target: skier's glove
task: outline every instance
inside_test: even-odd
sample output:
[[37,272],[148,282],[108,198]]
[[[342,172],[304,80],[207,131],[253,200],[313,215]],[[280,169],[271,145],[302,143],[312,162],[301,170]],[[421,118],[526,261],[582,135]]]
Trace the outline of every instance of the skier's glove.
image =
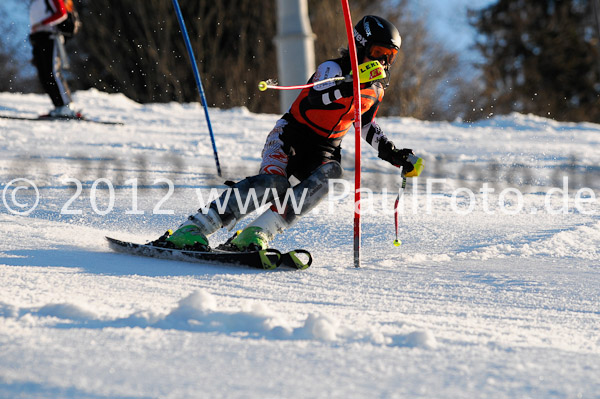
[[412,149],[396,149],[392,143],[388,142],[387,145],[383,145],[379,152],[378,157],[389,162],[397,167],[402,167],[402,174],[406,177],[418,177],[424,168],[424,163],[423,159],[415,155]]

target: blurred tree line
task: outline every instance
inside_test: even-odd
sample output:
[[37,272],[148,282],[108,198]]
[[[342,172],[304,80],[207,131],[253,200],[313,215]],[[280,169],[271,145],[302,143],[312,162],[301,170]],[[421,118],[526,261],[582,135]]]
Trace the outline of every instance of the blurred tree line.
[[[124,0],[112,3],[109,8],[100,1],[80,0],[79,8],[84,28],[72,48],[80,51],[74,63],[74,74],[78,79],[78,88],[94,87],[107,92],[120,92],[137,101],[145,102],[166,101],[197,101],[198,94],[171,0]],[[258,2],[254,0],[221,0],[217,2],[180,0],[180,4],[197,58],[208,105],[219,107],[247,106],[251,111],[278,113],[279,94],[273,91],[262,93],[257,90],[257,81],[277,77],[277,58],[274,38],[277,34],[275,0]],[[407,0],[401,0],[396,7],[386,9],[382,4],[374,5],[371,0],[351,0],[355,22],[367,13],[383,15],[397,24],[403,39],[402,57],[393,69],[392,82],[380,111],[380,115],[403,115],[426,119],[453,118],[452,114],[441,100],[447,87],[461,87],[462,79],[459,72],[457,55],[445,51],[442,46],[429,40],[424,24],[405,13]],[[341,6],[337,0],[308,0],[312,28],[316,36],[316,58],[318,63],[332,57],[337,57],[339,48],[347,44]]]
[[484,9],[470,12],[471,24],[481,33],[476,45],[485,58],[481,66],[483,82],[482,94],[477,105],[482,114],[504,114],[512,111],[535,114],[559,120],[600,122],[600,18],[597,0],[501,0]]
[[[588,120],[600,122],[600,75],[598,27],[593,7],[597,0],[501,0],[482,10],[470,10],[470,21],[480,34],[476,45],[484,58],[477,69],[460,66],[458,57],[430,38],[426,23],[409,12],[408,0],[349,0],[355,23],[365,14],[382,15],[397,25],[403,40],[400,57],[392,69],[392,78],[379,114],[391,116],[409,116],[422,119],[471,120],[514,111],[536,114],[564,120]],[[72,65],[71,80],[73,89],[97,88],[103,91],[123,93],[138,102],[198,101],[197,90],[171,0],[122,0],[108,4],[90,0],[75,0],[83,25],[81,33],[68,44]],[[245,106],[254,112],[278,113],[278,93],[257,91],[257,81],[277,77],[277,63],[274,39],[277,34],[275,0],[222,0],[216,1],[180,0],[209,105],[223,108]],[[308,0],[311,25],[316,36],[315,47],[317,63],[336,56],[340,47],[347,45],[342,10],[338,0]],[[12,65],[4,57],[6,49],[0,48],[0,70],[7,71]],[[7,86],[5,81],[2,90],[22,89],[17,85]]]
[[19,55],[19,46],[16,44],[19,40],[6,40],[9,38],[14,38],[14,29],[11,16],[5,8],[0,8],[0,36],[5,40],[0,40],[0,76],[3,76],[0,80],[0,92],[8,91],[16,92],[27,91],[31,91],[38,80],[33,77],[24,77],[21,73],[25,67],[25,63]]

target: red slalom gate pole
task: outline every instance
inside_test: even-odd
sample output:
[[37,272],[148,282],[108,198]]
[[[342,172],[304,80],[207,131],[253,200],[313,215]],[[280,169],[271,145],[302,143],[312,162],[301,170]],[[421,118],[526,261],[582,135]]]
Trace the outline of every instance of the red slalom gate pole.
[[[353,87],[355,108],[354,109],[355,145],[355,190],[354,213],[354,267],[360,268],[360,246],[361,232],[360,209],[361,164],[361,108],[360,85],[360,79],[353,79]],[[351,16],[349,8],[348,0],[341,0],[344,14],[347,35],[349,47],[349,52],[353,74],[355,77],[359,77],[358,63]]]

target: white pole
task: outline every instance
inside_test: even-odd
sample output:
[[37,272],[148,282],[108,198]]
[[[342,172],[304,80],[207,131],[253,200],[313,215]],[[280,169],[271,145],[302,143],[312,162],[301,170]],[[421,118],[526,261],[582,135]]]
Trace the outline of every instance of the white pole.
[[[278,81],[280,85],[285,86],[304,84],[315,70],[314,37],[309,21],[307,0],[277,0],[278,22],[278,33],[276,40],[278,63]],[[300,90],[288,90],[280,92],[280,108],[282,113],[287,112]]]

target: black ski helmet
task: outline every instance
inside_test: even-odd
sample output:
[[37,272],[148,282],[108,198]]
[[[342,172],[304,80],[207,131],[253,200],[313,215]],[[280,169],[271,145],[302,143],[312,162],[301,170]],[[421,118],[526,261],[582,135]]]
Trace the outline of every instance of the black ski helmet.
[[401,37],[396,27],[391,23],[385,19],[374,15],[367,15],[360,20],[354,27],[354,35],[357,48],[357,52],[359,56],[363,56],[371,46],[376,44],[399,50],[401,45]]

